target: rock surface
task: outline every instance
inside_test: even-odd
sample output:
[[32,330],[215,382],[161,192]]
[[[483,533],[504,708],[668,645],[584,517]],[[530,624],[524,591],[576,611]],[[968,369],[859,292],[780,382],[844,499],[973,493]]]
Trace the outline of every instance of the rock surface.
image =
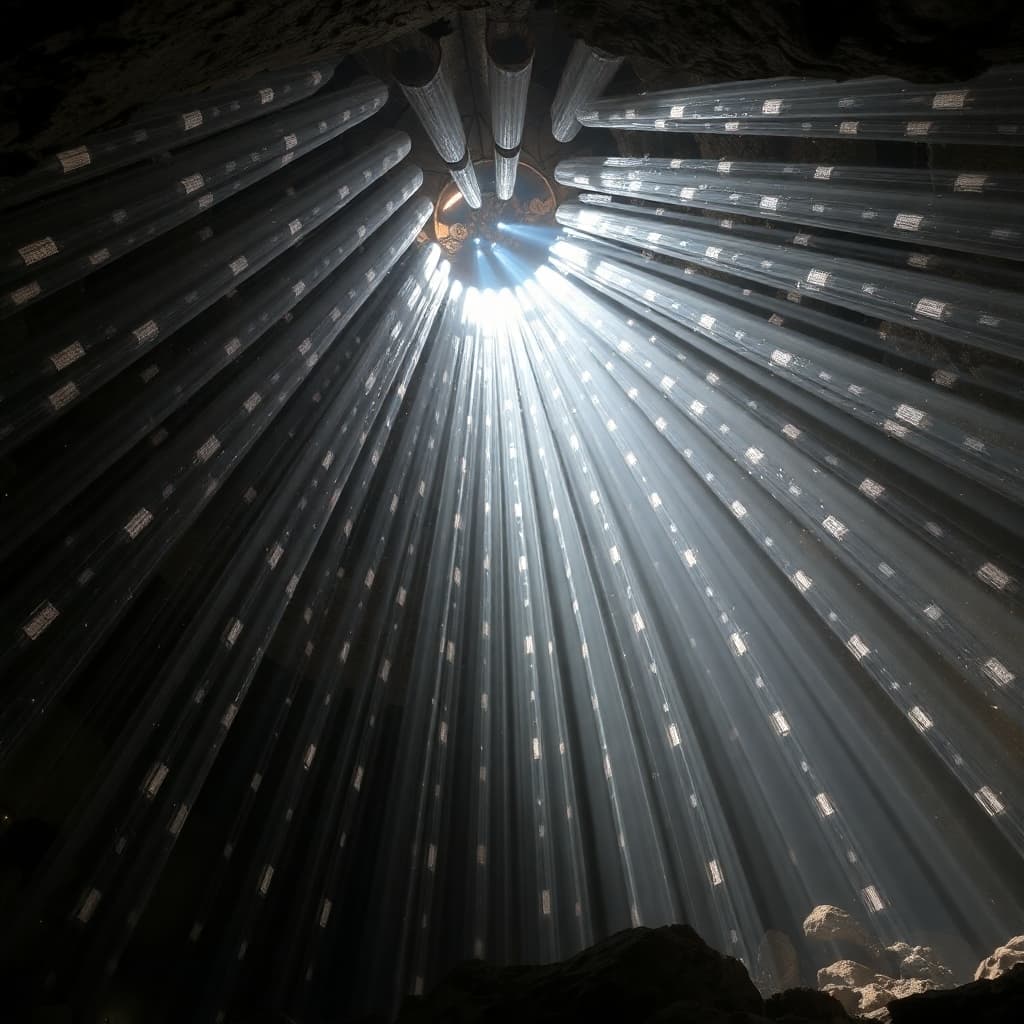
[[926,946],[912,946],[906,943],[897,943],[887,947],[887,951],[898,960],[899,976],[904,979],[916,979],[930,982],[935,986],[941,987],[953,983],[953,973],[941,963],[931,948]]
[[817,979],[819,987],[823,988],[829,984],[854,988],[872,982],[876,973],[868,966],[849,960],[841,960],[817,971]]
[[993,954],[980,963],[975,973],[975,980],[990,979],[998,978],[1009,971],[1017,964],[1024,964],[1024,934],[1010,939],[1006,944],[996,949]]
[[855,962],[865,962],[875,970],[884,969],[888,966],[888,958],[880,945],[854,916],[841,908],[830,905],[820,905],[815,907],[803,922],[803,930],[806,937],[816,942],[832,944],[838,951],[858,954]]

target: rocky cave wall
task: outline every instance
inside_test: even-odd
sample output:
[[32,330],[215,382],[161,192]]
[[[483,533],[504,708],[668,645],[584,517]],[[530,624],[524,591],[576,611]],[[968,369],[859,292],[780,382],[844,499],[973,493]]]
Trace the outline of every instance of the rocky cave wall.
[[0,50],[0,176],[21,173],[42,153],[59,149],[153,101],[311,59],[356,52],[387,42],[404,32],[465,11],[483,8],[498,16],[534,8],[555,9],[567,30],[596,45],[627,56],[648,87],[785,75],[860,77],[883,73],[916,80],[964,80],[994,64],[1024,60],[1024,5],[1008,0],[861,0],[840,4],[819,0],[557,0],[357,0],[105,0],[61,7],[30,0],[12,0],[6,6],[5,30]]

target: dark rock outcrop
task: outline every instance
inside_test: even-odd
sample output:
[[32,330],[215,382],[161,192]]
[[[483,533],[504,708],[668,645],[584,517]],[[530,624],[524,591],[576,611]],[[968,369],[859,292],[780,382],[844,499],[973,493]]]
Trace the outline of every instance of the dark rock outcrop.
[[950,990],[934,990],[895,1000],[887,1005],[891,1024],[1016,1024],[1024,1019],[1024,964],[1020,964],[1001,976],[992,980],[978,980]]
[[582,1019],[595,1024],[603,1022],[714,1020],[708,1014],[750,1014],[755,1018],[763,1013],[763,1000],[740,962],[711,949],[689,926],[676,925],[655,929],[639,928],[621,932],[561,963],[538,966],[497,967],[476,961],[458,966],[429,996],[408,999],[399,1017],[400,1024],[415,1024],[443,1019],[451,1024],[530,1022],[534,1024]]
[[935,989],[929,979],[878,977],[862,964],[839,961],[820,973],[836,991],[854,996],[844,1002],[826,991],[794,987],[763,1000],[740,962],[711,948],[687,925],[673,925],[655,929],[641,928],[620,932],[562,962],[547,965],[502,967],[475,960],[457,967],[429,995],[407,998],[396,1024],[656,1024],[840,1024],[869,1019],[901,1024],[1009,1024],[1024,1020],[1024,963],[993,980],[979,980],[954,989]]

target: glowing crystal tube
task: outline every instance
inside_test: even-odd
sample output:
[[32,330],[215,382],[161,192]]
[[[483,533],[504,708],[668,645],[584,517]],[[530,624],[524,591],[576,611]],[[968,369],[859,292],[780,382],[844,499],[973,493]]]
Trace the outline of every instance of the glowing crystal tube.
[[487,36],[488,76],[491,104],[491,117],[494,145],[497,197],[507,201],[513,194],[520,151],[533,58],[533,44],[529,34],[514,26],[500,23],[489,23]]
[[742,276],[866,314],[921,328],[941,337],[1019,360],[1020,356],[1019,332],[1024,328],[1024,303],[1017,294],[994,289],[979,289],[969,284],[862,261],[806,252],[801,247],[738,239],[727,233],[689,229],[653,221],[646,217],[602,210],[571,203],[562,205],[556,214],[559,223],[607,240],[647,249],[711,269]]
[[557,140],[564,143],[571,141],[579,131],[582,122],[577,117],[578,112],[592,104],[610,82],[620,66],[622,59],[587,45],[581,40],[577,40],[563,71],[557,92],[551,108],[552,133]]
[[206,216],[210,210],[368,119],[385,105],[389,92],[382,82],[365,77],[346,89],[315,98],[187,147],[165,159],[124,170],[111,181],[98,181],[85,193],[77,189],[51,199],[40,210],[30,206],[10,214],[0,255],[0,316],[13,314],[66,286],[109,266],[112,262],[191,219]]
[[812,225],[819,228],[850,232],[1013,259],[1024,259],[1020,246],[1024,222],[1024,178],[1008,175],[803,164],[781,164],[712,160],[606,158],[594,157],[560,162],[555,177],[562,184],[642,199]]
[[215,234],[198,251],[192,238],[148,266],[140,264],[139,277],[147,283],[128,297],[115,283],[93,294],[93,306],[39,334],[37,349],[4,355],[4,374],[9,386],[0,425],[0,448],[7,449],[35,433],[171,336],[224,296],[306,238],[403,159],[410,146],[408,135],[393,133],[327,174],[313,187],[267,202],[264,215],[251,222],[237,223]]
[[480,193],[461,118],[450,83],[444,72],[440,45],[422,35],[406,48],[396,53],[393,59],[393,71],[407,100],[419,119],[441,159],[446,163],[468,204],[475,209],[481,205]]
[[918,85],[881,77],[851,82],[805,79],[769,79],[617,97],[590,103],[578,116],[583,125],[630,130],[847,138],[977,144],[1024,145],[1024,75],[1019,67],[1011,66],[990,71],[966,84]]
[[87,138],[80,145],[68,148],[49,158],[2,197],[0,206],[14,205],[96,176],[210,135],[227,130],[288,106],[313,94],[333,75],[334,62],[323,62],[314,65],[268,74],[193,97],[183,97],[152,107],[127,124]]

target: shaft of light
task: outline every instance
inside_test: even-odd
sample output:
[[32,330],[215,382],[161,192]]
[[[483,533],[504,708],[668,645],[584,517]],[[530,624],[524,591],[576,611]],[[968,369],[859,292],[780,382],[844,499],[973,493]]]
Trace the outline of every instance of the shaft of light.
[[552,135],[560,142],[566,143],[572,141],[580,130],[581,122],[577,116],[580,111],[591,106],[612,80],[622,62],[622,58],[614,57],[603,51],[589,46],[579,38],[574,44],[561,77],[551,109]]
[[1024,144],[1024,75],[1019,65],[994,69],[963,85],[917,85],[883,77],[847,82],[807,79],[761,80],[609,98],[586,104],[578,116],[583,125],[628,130],[766,135],[1014,146]]
[[0,196],[0,207],[20,204],[80,181],[87,180],[162,152],[241,125],[310,96],[332,77],[335,66],[334,62],[323,62],[302,68],[260,75],[250,81],[212,90],[195,97],[184,97],[157,105],[124,125],[87,138],[79,145],[60,152],[44,161],[37,169]]
[[643,215],[604,211],[600,208],[572,203],[561,206],[556,214],[559,222],[587,233],[653,251],[727,273],[739,273],[799,294],[911,326],[920,325],[940,336],[1017,360],[1021,357],[1020,335],[1024,328],[1024,299],[1014,292],[978,288],[961,282],[877,265],[871,262],[807,253],[802,246],[739,240],[720,230],[702,230],[655,222]]
[[366,120],[383,106],[388,96],[386,85],[373,79],[362,79],[346,89],[297,103],[272,116],[261,118],[183,149],[158,162],[123,171],[113,182],[99,181],[84,194],[80,191],[54,197],[39,210],[32,206],[10,213],[5,232],[6,243],[0,254],[0,317],[15,313],[59,289],[111,265],[113,261],[225,201]]
[[[124,537],[133,541],[145,530],[132,563],[119,563],[112,548],[113,560],[90,558],[89,578],[102,594],[106,588],[122,586],[138,587],[152,573],[169,539],[179,535],[211,499],[244,453],[268,426],[278,405],[258,391],[239,402],[231,395],[196,421],[200,442],[188,456],[192,434],[183,434],[151,459],[141,484],[151,495],[140,520],[134,499],[115,492],[108,496],[99,515],[81,524],[83,539],[94,531],[105,532],[104,523],[129,512]],[[316,301],[295,318],[284,312],[285,331],[292,340],[303,326],[313,330],[288,352],[297,373],[292,386],[297,388],[319,361],[321,355],[376,286],[377,281],[412,242],[433,210],[429,201],[423,198],[405,208],[383,231],[375,232],[361,257],[335,275],[332,288],[315,292]],[[69,679],[68,673],[52,665],[37,678],[23,677],[22,699],[11,697],[0,716],[0,758],[7,756]],[[67,638],[51,652],[59,658],[80,661],[118,621],[124,609],[114,601],[101,601],[89,630]],[[84,569],[59,573],[65,584],[43,574],[35,585],[47,590],[51,604],[70,608],[85,596],[74,584]],[[342,260],[368,235],[365,225],[348,223],[345,232]],[[215,487],[209,487],[207,475],[215,464],[224,463],[227,473],[215,476]],[[218,415],[233,427],[234,439],[217,427]],[[303,277],[291,289],[303,295],[309,290]],[[239,405],[249,414],[238,423]],[[159,449],[166,438],[160,437],[152,447]],[[77,551],[69,555],[73,562],[81,557]]]
[[[165,251],[159,260],[133,268],[146,283],[128,296],[115,280],[91,295],[92,304],[81,310],[71,301],[71,314],[38,335],[39,353],[15,353],[6,359],[4,369],[9,388],[0,407],[0,451],[43,428],[144,354],[280,255],[308,236],[407,155],[411,143],[405,133],[393,133],[306,188],[284,188],[275,176],[266,182],[268,194],[278,200],[265,206],[262,217],[216,232],[198,249],[191,238],[178,240],[177,250]],[[262,192],[240,197],[243,201],[262,197]]]

